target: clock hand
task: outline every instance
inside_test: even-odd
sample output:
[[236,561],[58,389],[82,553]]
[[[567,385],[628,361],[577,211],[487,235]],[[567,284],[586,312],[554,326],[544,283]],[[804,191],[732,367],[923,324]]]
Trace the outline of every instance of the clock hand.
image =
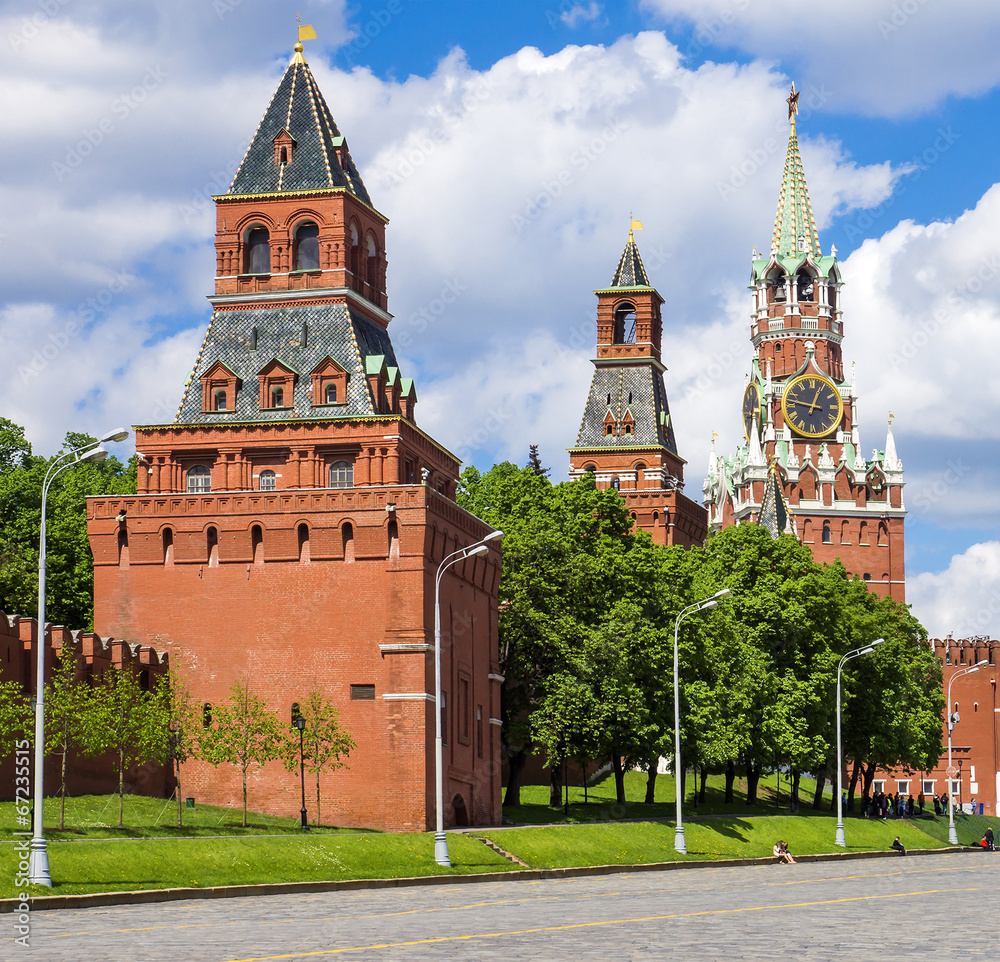
[[809,415],[817,408],[821,406],[821,405],[817,403],[821,388],[817,388],[816,394],[809,408]]

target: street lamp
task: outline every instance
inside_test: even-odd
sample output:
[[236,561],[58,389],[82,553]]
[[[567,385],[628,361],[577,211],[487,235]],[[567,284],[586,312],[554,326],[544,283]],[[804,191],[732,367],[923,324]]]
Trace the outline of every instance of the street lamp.
[[843,792],[842,750],[841,743],[841,671],[844,664],[849,660],[869,654],[873,651],[875,647],[884,643],[885,638],[879,638],[869,645],[850,651],[843,656],[838,664],[836,697],[837,701],[837,792],[835,802],[838,814],[835,838],[835,844],[841,847],[846,847],[846,841],[844,831],[842,798]]
[[958,712],[952,713],[951,685],[957,678],[978,672],[981,666],[988,664],[988,659],[983,659],[978,663],[956,671],[949,680],[947,705],[948,717],[948,763],[947,781],[949,816],[949,844],[958,846],[958,840],[954,820],[954,814],[953,795],[951,782],[952,776],[952,731],[955,724],[959,721]]
[[292,724],[298,729],[300,737],[300,770],[301,792],[301,827],[304,832],[309,830],[305,800],[304,777],[304,730],[306,726],[306,719],[302,714],[298,703],[292,703]]
[[121,428],[107,433],[97,442],[87,444],[64,453],[55,459],[44,476],[42,490],[39,545],[36,668],[34,768],[35,780],[34,788],[33,831],[29,861],[29,883],[48,887],[52,885],[43,821],[44,791],[44,721],[46,554],[46,510],[48,490],[55,477],[65,469],[87,462],[100,462],[107,458],[109,452],[102,446],[104,442],[121,441],[128,437],[128,430]]
[[440,583],[445,570],[452,565],[471,557],[487,553],[489,548],[487,543],[503,536],[503,532],[497,529],[472,545],[458,550],[446,556],[438,566],[435,582],[435,771],[436,806],[435,854],[436,863],[443,866],[451,866],[448,850],[448,846],[443,824],[443,776],[441,659]]
[[682,800],[679,693],[678,649],[679,627],[682,620],[690,614],[711,609],[717,606],[718,600],[728,597],[732,593],[725,587],[709,598],[690,605],[682,609],[676,618],[673,658],[674,713],[675,729],[675,753],[674,763],[676,810],[675,851],[681,854],[686,854],[685,835],[682,819]]

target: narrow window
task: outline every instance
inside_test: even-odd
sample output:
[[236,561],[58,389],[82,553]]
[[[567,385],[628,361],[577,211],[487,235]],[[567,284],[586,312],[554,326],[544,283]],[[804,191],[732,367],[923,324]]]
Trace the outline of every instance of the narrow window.
[[276,488],[276,473],[272,470],[265,470],[260,472],[259,479],[259,491],[274,491]]
[[620,479],[617,477],[613,477],[611,483],[611,487],[616,490],[620,490]]
[[342,529],[342,536],[343,558],[346,563],[354,562],[355,558],[354,547],[354,534],[353,525],[349,522],[345,522]]
[[204,465],[194,465],[188,469],[186,477],[186,489],[187,493],[204,493],[211,491],[211,476],[209,468]]
[[797,275],[798,301],[811,302],[814,300],[814,283],[812,275],[807,271],[802,271]]
[[878,546],[886,546],[888,542],[886,525],[880,523],[878,529]]
[[325,385],[324,395],[325,403],[328,404],[333,404],[337,403],[338,399],[337,385],[332,383]]
[[309,563],[310,559],[310,534],[308,525],[303,522],[298,525],[298,554],[300,563]]
[[388,556],[389,560],[398,560],[400,554],[399,543],[398,524],[395,517],[388,522]]
[[458,706],[459,724],[459,737],[461,741],[468,742],[469,738],[470,720],[469,683],[467,679],[463,678],[459,680],[459,702]]
[[247,251],[246,272],[250,274],[269,274],[271,269],[270,258],[269,231],[265,228],[259,227],[251,230],[247,238]]
[[203,729],[208,729],[212,723],[212,707],[211,703],[206,703],[203,705],[202,722]]
[[632,304],[626,303],[616,307],[614,318],[613,343],[620,344],[630,344],[635,343],[636,331],[636,313],[635,308]]
[[296,243],[295,262],[295,270],[316,270],[320,269],[319,256],[319,243],[318,239],[319,229],[316,224],[311,222],[300,225],[295,234]]
[[125,568],[129,567],[129,547],[127,530],[123,524],[119,527],[118,536],[118,546],[119,566]]
[[360,270],[360,244],[358,231],[356,226],[353,222],[350,226],[350,260],[349,265],[353,278],[354,286],[357,287],[361,281]]
[[279,163],[283,164],[287,164],[288,160],[288,156],[287,147],[282,146],[284,147],[280,147],[279,156]]
[[824,522],[822,532],[822,543],[827,544],[832,543],[831,527],[829,522]]
[[377,271],[378,261],[376,244],[372,236],[368,234],[367,241],[367,282],[373,288],[377,287]]
[[254,564],[262,564],[264,560],[263,540],[262,529],[261,525],[254,525],[251,530],[252,551],[253,561]]
[[476,717],[476,737],[477,757],[483,758],[483,711],[482,706],[477,706]]
[[223,411],[227,410],[227,398],[225,389],[221,389],[214,392],[214,409],[217,411]]
[[353,487],[353,464],[347,461],[340,460],[331,464],[329,468],[329,482],[328,486],[331,488],[348,488]]
[[163,529],[162,536],[162,543],[163,561],[165,566],[172,566],[174,561],[174,544],[173,531],[169,527]]
[[208,561],[209,567],[213,567],[218,566],[219,561],[218,546],[218,535],[217,528],[213,526],[209,526],[206,532],[206,538],[208,553]]
[[352,684],[350,688],[350,696],[351,700],[375,700],[375,684]]
[[624,433],[627,435],[631,435],[633,432],[633,426],[630,424],[626,424],[624,427]]
[[284,407],[284,402],[283,387],[272,387],[271,389],[270,408],[279,408]]

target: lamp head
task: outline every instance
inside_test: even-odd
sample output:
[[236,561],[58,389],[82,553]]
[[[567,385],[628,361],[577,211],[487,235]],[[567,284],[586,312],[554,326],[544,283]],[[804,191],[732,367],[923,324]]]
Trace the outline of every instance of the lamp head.
[[714,595],[713,598],[718,599],[729,597],[731,593],[730,589],[726,588],[723,588]]
[[100,462],[104,460],[108,457],[108,451],[99,445],[80,454],[77,460],[80,462]]
[[306,724],[306,720],[303,715],[300,714],[295,717],[295,725],[297,729],[301,732],[305,730]]
[[468,557],[485,554],[489,551],[488,546],[484,544],[481,544],[467,551],[465,556]]
[[866,655],[870,653],[874,650],[874,646],[869,646],[864,648],[859,651],[859,655]]
[[882,644],[886,642],[884,638],[879,638],[877,639],[871,643],[871,646],[874,647]]
[[713,599],[710,599],[701,605],[700,605],[698,610],[702,611],[711,609],[717,607],[718,602]]
[[129,430],[122,428],[118,428],[106,434],[100,439],[102,443],[107,442],[119,442],[127,439],[129,435]]
[[978,662],[976,667],[985,666],[988,664],[988,659],[984,659]]
[[486,535],[482,540],[483,542],[487,542],[495,540],[503,536],[503,532],[500,530],[496,530]]

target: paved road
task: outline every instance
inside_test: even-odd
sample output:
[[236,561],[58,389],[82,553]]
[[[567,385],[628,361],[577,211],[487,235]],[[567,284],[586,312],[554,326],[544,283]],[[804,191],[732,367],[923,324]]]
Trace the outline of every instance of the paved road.
[[318,894],[166,903],[157,905],[32,912],[31,948],[25,950],[9,941],[11,916],[1,916],[0,958],[84,962],[226,962],[256,960],[331,960],[340,957],[381,960],[595,960],[617,962],[662,959],[831,959],[998,958],[1000,954],[1000,856],[972,853],[885,859],[640,873],[553,881],[518,881]]

